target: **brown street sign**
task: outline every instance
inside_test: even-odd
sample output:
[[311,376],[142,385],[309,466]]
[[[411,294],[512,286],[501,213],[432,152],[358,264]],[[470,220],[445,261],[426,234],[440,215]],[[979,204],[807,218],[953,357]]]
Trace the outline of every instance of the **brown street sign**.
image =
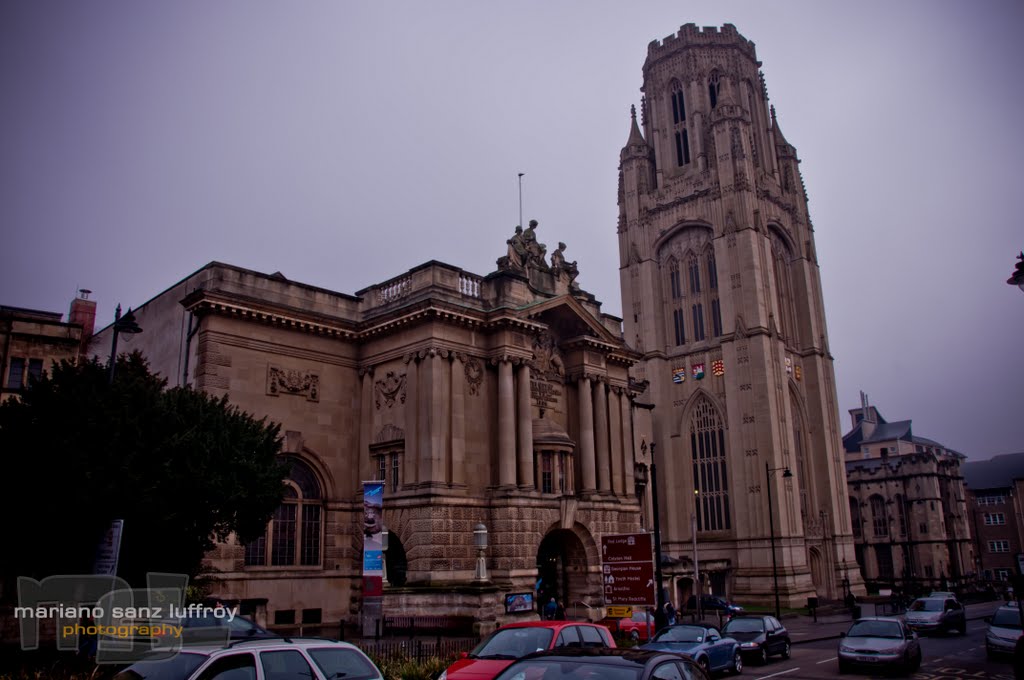
[[602,588],[606,605],[655,606],[654,569],[651,535],[647,533],[612,535],[602,536]]

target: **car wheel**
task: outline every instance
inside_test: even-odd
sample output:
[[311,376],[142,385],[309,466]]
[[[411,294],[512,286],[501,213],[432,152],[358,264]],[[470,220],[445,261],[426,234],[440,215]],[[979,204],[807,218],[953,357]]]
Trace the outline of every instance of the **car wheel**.
[[791,644],[789,640],[786,640],[783,645],[781,655],[782,659],[787,660],[791,658]]
[[708,658],[706,656],[698,659],[697,663],[706,674],[710,675],[710,666]]
[[768,656],[767,649],[763,646],[759,649],[758,663],[762,665],[766,664],[768,661]]
[[732,672],[738,675],[742,673],[743,667],[743,663],[741,655],[738,650],[734,652],[734,657],[732,667]]
[[635,643],[639,642],[640,636],[638,631],[637,630],[633,630],[630,634],[630,639]]

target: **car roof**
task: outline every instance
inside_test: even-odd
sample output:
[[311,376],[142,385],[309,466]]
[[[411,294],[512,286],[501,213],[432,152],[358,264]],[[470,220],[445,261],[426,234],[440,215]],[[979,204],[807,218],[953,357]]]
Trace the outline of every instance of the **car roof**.
[[863,621],[879,621],[890,622],[903,623],[902,619],[899,617],[879,617],[865,616],[852,622],[857,623]]
[[315,638],[311,637],[301,638],[295,638],[282,637],[276,638],[250,639],[233,641],[227,645],[213,649],[211,655],[237,651],[238,649],[262,651],[266,649],[293,649],[297,647],[304,648],[329,646],[339,648],[356,650],[362,652],[356,646],[346,642],[324,638]]
[[554,650],[549,650],[533,653],[523,657],[518,661],[537,659],[591,660],[603,663],[624,666],[642,666],[659,657],[679,659],[679,655],[661,651],[632,648],[574,647],[564,647]]
[[576,626],[580,625],[605,628],[598,624],[586,622],[568,621],[521,621],[502,625],[498,630],[503,630],[511,628],[544,628],[557,629],[568,626]]

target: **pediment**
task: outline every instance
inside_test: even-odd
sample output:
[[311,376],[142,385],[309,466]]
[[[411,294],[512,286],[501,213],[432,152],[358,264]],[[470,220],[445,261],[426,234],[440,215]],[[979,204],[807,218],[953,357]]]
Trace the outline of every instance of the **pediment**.
[[554,334],[563,339],[582,336],[588,336],[617,346],[623,344],[621,338],[610,332],[607,328],[573,297],[564,295],[532,305],[523,309],[527,317],[547,324]]

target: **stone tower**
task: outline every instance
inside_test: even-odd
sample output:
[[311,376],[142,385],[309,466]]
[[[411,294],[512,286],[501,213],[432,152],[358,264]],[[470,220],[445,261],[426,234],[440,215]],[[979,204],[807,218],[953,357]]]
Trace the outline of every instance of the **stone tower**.
[[747,602],[771,602],[776,576],[783,605],[806,606],[806,597],[843,598],[845,582],[862,592],[862,581],[854,558],[832,358],[829,349],[814,237],[795,149],[784,137],[769,102],[754,45],[730,25],[701,29],[687,23],[677,34],[650,44],[643,71],[641,122],[633,111],[630,134],[620,156],[618,230],[625,339],[644,356],[632,369],[633,380],[649,382],[647,397],[654,405],[654,427],[664,550],[674,601],[692,593],[692,531],[696,531],[702,592],[727,593]]

